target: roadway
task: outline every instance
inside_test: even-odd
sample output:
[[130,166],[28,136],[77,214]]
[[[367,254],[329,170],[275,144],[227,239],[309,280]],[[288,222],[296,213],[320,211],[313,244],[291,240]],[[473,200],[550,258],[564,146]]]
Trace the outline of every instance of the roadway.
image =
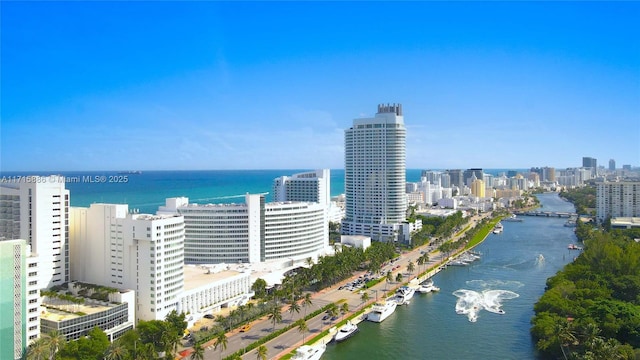
[[[402,253],[396,262],[382,268],[383,274],[394,267],[400,265],[393,273],[394,282],[388,284],[385,280],[366,290],[370,292],[370,299],[369,304],[384,296],[385,290],[390,291],[397,288],[414,277],[425,269],[441,263],[445,255],[430,246],[425,245],[409,251]],[[221,347],[214,348],[215,339],[203,344],[205,350],[205,359],[221,359],[234,353],[272,332],[274,328],[273,323],[265,316],[252,322],[252,327],[246,332],[242,333],[237,329],[227,333],[227,347],[223,352]],[[362,307],[361,290],[349,291],[344,289],[338,290],[339,286],[345,285],[367,272],[362,271],[354,274],[351,278],[347,279],[336,285],[312,294],[312,300],[313,304],[306,309],[306,314],[315,311],[332,302],[337,302],[344,299],[349,305],[350,312],[347,316]],[[302,345],[303,334],[294,328],[264,344],[267,348],[267,359],[276,359],[292,351]],[[342,315],[335,321],[321,319],[326,314],[322,313],[307,321],[308,330],[304,335],[306,341],[323,331],[329,329],[342,319]],[[288,310],[289,306],[284,305],[282,311],[282,323],[276,323],[275,330],[280,329],[305,316],[305,309],[301,306],[300,312],[292,315]],[[429,251],[430,260],[427,265],[417,266],[417,260],[425,251]],[[488,214],[474,215],[469,222],[471,228],[476,226],[479,220],[487,216]],[[243,359],[252,360],[258,357],[255,349],[241,356]],[[402,272],[404,276],[403,282],[396,284],[395,279],[398,272]],[[415,270],[411,275],[407,271],[407,266],[411,260],[415,266]],[[453,236],[451,240],[457,240],[461,235]]]

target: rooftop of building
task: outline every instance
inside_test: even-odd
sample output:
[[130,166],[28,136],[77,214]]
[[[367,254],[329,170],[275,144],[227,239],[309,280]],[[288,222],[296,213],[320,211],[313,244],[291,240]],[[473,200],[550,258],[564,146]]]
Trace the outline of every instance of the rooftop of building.
[[211,283],[238,276],[245,271],[250,271],[250,264],[237,264],[233,265],[223,264],[211,264],[209,265],[184,265],[184,290],[187,291],[195,289]]
[[[122,304],[120,303],[96,300],[87,297],[67,295],[66,291],[58,292],[61,297],[47,296],[43,296],[42,310],[40,317],[47,320],[59,322],[81,317],[106,311]],[[133,290],[118,290],[122,293],[131,291]],[[76,300],[85,301],[81,304]]]

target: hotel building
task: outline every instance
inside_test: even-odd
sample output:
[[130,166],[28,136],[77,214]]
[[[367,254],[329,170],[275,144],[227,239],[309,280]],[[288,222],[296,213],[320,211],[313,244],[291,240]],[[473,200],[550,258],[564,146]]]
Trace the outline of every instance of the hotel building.
[[177,310],[180,295],[184,288],[183,268],[184,262],[184,221],[181,215],[164,215],[130,214],[126,204],[93,204],[88,208],[72,208],[71,249],[73,258],[72,277],[77,281],[121,289],[130,289],[136,292],[136,319],[141,320],[163,320],[170,311]]
[[379,241],[409,241],[409,234],[404,234],[402,224],[406,219],[407,204],[405,191],[406,175],[406,133],[401,104],[378,105],[378,111],[373,118],[354,119],[352,127],[345,131],[345,170],[346,216],[342,223],[342,234],[347,235],[363,235]]
[[38,279],[38,258],[31,253],[31,249],[24,239],[0,241],[0,291],[3,295],[0,304],[0,359],[23,359],[29,344],[40,336],[40,320],[39,315],[40,297]]
[[185,228],[185,264],[249,263],[270,262],[293,262],[317,256],[328,248],[328,232],[327,209],[325,204],[305,202],[278,202],[266,203],[263,195],[247,193],[244,204],[190,204],[188,198],[170,198],[166,200],[166,205],[159,208],[158,214],[178,214],[184,216]]
[[0,240],[24,239],[31,247],[31,251],[39,257],[38,285],[42,288],[47,288],[69,282],[69,255],[68,238],[69,216],[69,191],[65,189],[64,176],[29,176],[17,178],[16,183],[7,183],[0,185]]

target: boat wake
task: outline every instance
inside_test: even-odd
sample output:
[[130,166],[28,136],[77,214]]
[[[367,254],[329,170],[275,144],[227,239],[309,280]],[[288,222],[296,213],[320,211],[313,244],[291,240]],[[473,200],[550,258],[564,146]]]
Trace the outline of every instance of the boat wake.
[[487,311],[499,314],[505,314],[504,310],[501,309],[503,301],[516,298],[520,295],[516,293],[508,290],[485,290],[480,292],[464,289],[460,289],[453,292],[454,296],[458,297],[455,307],[456,314],[467,315],[470,322],[477,322],[478,314],[483,309]]

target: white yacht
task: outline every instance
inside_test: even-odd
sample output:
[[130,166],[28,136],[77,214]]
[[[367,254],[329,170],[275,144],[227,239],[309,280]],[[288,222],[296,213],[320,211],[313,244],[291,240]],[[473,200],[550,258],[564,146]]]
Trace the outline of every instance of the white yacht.
[[428,281],[422,284],[416,291],[420,292],[421,293],[426,293],[435,292],[440,290],[440,288],[435,286],[431,280],[428,280]]
[[415,289],[407,286],[402,286],[396,291],[396,295],[395,298],[398,305],[408,304],[415,292]]
[[367,320],[374,322],[381,322],[394,312],[397,306],[397,302],[393,300],[387,300],[383,303],[377,303],[373,305],[372,310],[367,316]]
[[295,354],[291,359],[294,360],[319,360],[326,349],[326,344],[317,344],[315,345],[304,345],[298,348]]
[[358,326],[348,321],[346,324],[339,329],[334,338],[336,342],[340,342],[345,340],[349,338],[359,331]]

